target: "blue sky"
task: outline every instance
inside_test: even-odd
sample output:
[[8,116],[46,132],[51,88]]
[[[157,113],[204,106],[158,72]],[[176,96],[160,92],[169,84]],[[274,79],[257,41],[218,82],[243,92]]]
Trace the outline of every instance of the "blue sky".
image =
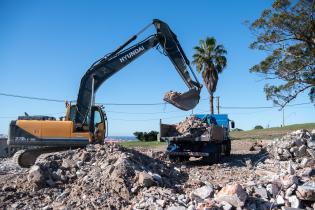
[[[272,106],[272,102],[266,100],[263,88],[266,81],[257,75],[249,73],[249,68],[260,61],[266,55],[262,52],[251,50],[247,47],[254,38],[243,22],[247,20],[253,20],[259,17],[262,10],[270,6],[273,1],[254,1],[250,0],[234,1],[156,1],[151,3],[144,1],[29,1],[2,0],[0,4],[0,92],[39,97],[71,100],[76,99],[81,78],[87,69],[95,60],[112,51],[155,18],[165,21],[177,35],[184,50],[189,58],[194,54],[193,48],[199,40],[209,36],[215,36],[217,41],[225,46],[228,52],[228,66],[220,77],[216,95],[220,97],[222,106]],[[153,49],[105,82],[96,94],[96,101],[102,103],[152,103],[161,102],[165,92],[170,90],[183,91],[187,90],[168,58]],[[178,110],[170,105],[159,105],[157,106],[106,106],[109,123],[109,135],[130,135],[135,131],[157,130],[160,117],[166,123],[175,123],[192,113]],[[30,114],[49,114],[55,116],[61,116],[65,110],[64,103],[37,101],[0,96],[0,133],[7,133],[9,122],[26,111]],[[282,122],[282,112],[275,109],[236,110],[222,108],[221,113],[227,113],[236,122],[236,126],[243,129],[251,129],[258,124],[265,126],[279,126]],[[314,122],[315,110],[313,105],[308,105],[289,107],[285,109],[285,124]],[[202,99],[193,113],[205,113],[209,111],[208,94],[205,87],[202,92]],[[303,94],[292,103],[309,102],[307,94]],[[154,28],[151,28],[136,41],[140,41],[154,32]]]

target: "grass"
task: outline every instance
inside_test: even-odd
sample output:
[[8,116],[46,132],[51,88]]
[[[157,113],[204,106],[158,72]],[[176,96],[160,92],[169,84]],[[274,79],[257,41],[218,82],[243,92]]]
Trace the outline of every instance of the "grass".
[[262,129],[253,130],[245,131],[235,131],[230,133],[231,138],[234,140],[245,140],[243,139],[252,140],[271,140],[275,138],[278,138],[288,133],[289,132],[300,129],[305,129],[310,130],[315,129],[315,123],[307,123],[303,124],[295,124],[282,127],[277,127]]
[[167,145],[166,144],[166,142],[152,141],[142,142],[144,141],[126,141],[119,143],[119,144],[127,148],[135,148],[139,147],[146,148],[155,148],[163,146]]

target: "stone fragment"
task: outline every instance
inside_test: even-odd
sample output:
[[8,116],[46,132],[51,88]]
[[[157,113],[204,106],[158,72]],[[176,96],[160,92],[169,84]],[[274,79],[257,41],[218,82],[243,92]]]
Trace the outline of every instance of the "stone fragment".
[[167,208],[167,210],[185,210],[187,209],[183,206],[177,206],[173,205],[173,206]]
[[308,154],[314,159],[315,159],[315,151],[311,149],[307,149]]
[[191,193],[191,198],[192,198],[196,197],[201,199],[203,200],[207,198],[212,197],[214,192],[213,187],[209,185],[205,185],[205,186],[199,188],[195,190]]
[[294,184],[298,184],[298,180],[297,176],[291,175],[286,175],[280,178],[280,179],[284,189],[286,189],[293,185]]
[[300,206],[300,202],[298,198],[296,197],[298,196],[293,195],[295,196],[290,196],[288,199],[289,202],[292,208],[299,208]]
[[61,166],[66,169],[70,169],[76,167],[76,162],[72,160],[68,159],[63,159],[62,165]]
[[284,205],[285,203],[285,202],[284,198],[280,195],[279,194],[276,198],[276,203],[279,205]]
[[296,156],[301,157],[305,156],[307,147],[304,145],[303,145],[299,147],[298,151],[298,155]]
[[30,169],[28,174],[27,179],[29,182],[34,184],[38,187],[42,187],[45,183],[45,179],[44,174],[41,168],[37,165],[33,165]]
[[152,176],[145,172],[140,172],[139,174],[138,181],[140,185],[145,187],[149,187],[155,184],[155,183]]
[[299,199],[304,200],[311,201],[315,201],[315,182],[309,182],[311,183],[306,183],[300,186],[299,185],[296,191],[296,194]]
[[294,175],[295,174],[295,170],[293,169],[291,161],[289,161],[288,167],[287,171],[289,175]]
[[285,198],[287,198],[291,196],[294,192],[296,190],[297,186],[298,185],[294,184],[288,188],[285,192]]
[[277,184],[273,183],[269,184],[266,186],[266,189],[270,194],[271,195],[274,197],[278,194],[279,190],[280,190]]
[[262,187],[258,188],[260,187],[256,187],[254,188],[255,194],[256,195],[261,198],[264,199],[268,199],[267,190],[264,188]]
[[305,157],[304,157],[301,162],[300,165],[301,168],[309,167],[314,165],[314,159],[309,158]]
[[221,207],[222,205],[223,210],[231,210],[233,207],[231,204],[225,201],[221,201],[223,202],[220,202]]
[[229,203],[235,207],[243,207],[248,195],[247,194],[241,186],[242,185],[236,184],[232,184],[234,185],[227,185],[221,189],[217,195],[216,196],[216,200],[221,201],[225,201]]
[[164,207],[165,207],[165,202],[166,204],[165,200],[159,199],[157,200],[156,201],[156,202],[159,206]]

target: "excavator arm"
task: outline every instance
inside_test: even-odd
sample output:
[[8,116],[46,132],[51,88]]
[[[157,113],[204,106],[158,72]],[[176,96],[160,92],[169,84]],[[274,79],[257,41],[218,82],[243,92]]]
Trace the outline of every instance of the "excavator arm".
[[[84,124],[90,112],[94,102],[95,93],[101,85],[107,79],[150,49],[157,46],[159,44],[162,48],[164,52],[169,58],[174,65],[177,71],[189,89],[187,93],[180,94],[166,101],[183,110],[189,110],[195,107],[198,103],[200,98],[199,96],[202,86],[198,81],[190,66],[190,64],[175,35],[171,30],[166,23],[154,18],[153,23],[157,31],[157,33],[134,45],[124,50],[124,48],[137,38],[139,34],[149,27],[151,24],[147,26],[114,51],[103,58],[97,61],[90,67],[81,80],[81,82],[76,105],[77,109],[75,117],[75,124],[80,127]],[[194,77],[195,81],[192,80],[187,69],[190,69]]]

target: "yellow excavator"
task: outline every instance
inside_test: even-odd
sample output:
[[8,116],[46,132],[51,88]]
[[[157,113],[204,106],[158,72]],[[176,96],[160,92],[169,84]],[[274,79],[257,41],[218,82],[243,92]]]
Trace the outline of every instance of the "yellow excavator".
[[[15,153],[14,158],[17,163],[22,167],[28,167],[34,164],[38,156],[44,153],[85,146],[91,143],[103,143],[106,135],[107,119],[103,107],[95,104],[95,94],[101,84],[114,74],[149,50],[154,47],[158,49],[171,60],[177,71],[189,89],[190,90],[182,94],[178,93],[171,97],[164,98],[165,101],[182,110],[189,110],[194,108],[199,102],[202,85],[198,81],[182,48],[178,41],[176,36],[165,22],[155,19],[135,35],[134,35],[114,51],[106,55],[92,64],[81,80],[79,91],[76,104],[66,104],[67,109],[66,115],[63,120],[56,120],[55,118],[47,116],[21,116],[16,120],[11,121],[9,131],[8,144],[12,147],[21,147],[26,148]],[[137,43],[129,47],[130,43],[137,39],[138,36],[153,24],[156,29],[156,33]],[[189,70],[193,76],[194,80],[190,77]]]

